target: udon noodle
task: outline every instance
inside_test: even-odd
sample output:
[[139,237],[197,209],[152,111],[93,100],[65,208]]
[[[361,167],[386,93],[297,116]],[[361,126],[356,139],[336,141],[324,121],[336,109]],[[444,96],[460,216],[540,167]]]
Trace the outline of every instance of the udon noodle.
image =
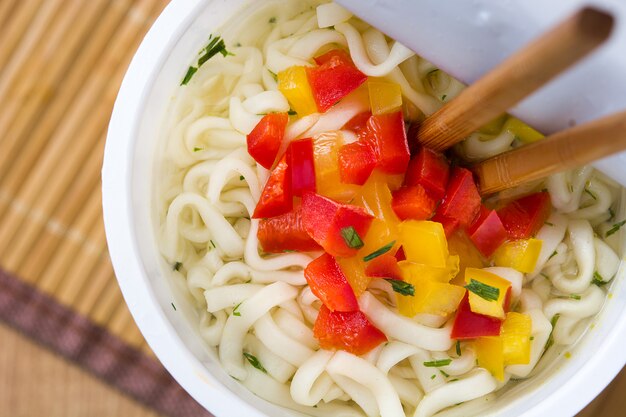
[[[274,75],[293,65],[310,66],[313,56],[335,44],[348,49],[356,67],[365,74],[393,81],[401,87],[405,120],[417,120],[431,114],[462,91],[463,85],[411,51],[333,4],[294,1],[269,1],[225,27],[221,34],[231,54],[217,54],[199,68],[187,85],[180,87],[171,107],[162,170],[165,176],[158,200],[161,214],[160,251],[183,281],[199,313],[200,333],[208,345],[216,350],[225,371],[257,395],[279,405],[317,416],[430,416],[459,403],[471,402],[479,407],[510,381],[532,377],[538,364],[555,358],[549,351],[577,342],[607,298],[607,283],[617,274],[623,249],[623,230],[607,233],[626,216],[626,190],[590,166],[551,176],[540,186],[550,191],[553,213],[536,237],[544,242],[535,271],[524,275],[509,268],[498,268],[498,272],[513,283],[513,299],[518,311],[527,313],[532,319],[531,363],[506,366],[504,381],[498,381],[487,371],[477,366],[473,349],[464,345],[459,356],[450,337],[451,321],[424,317],[407,318],[399,314],[387,289],[375,280],[359,299],[360,308],[390,341],[362,356],[320,349],[311,329],[321,303],[307,285],[302,271],[316,255],[304,253],[262,254],[257,237],[258,220],[250,219],[269,173],[252,159],[246,150],[246,136],[266,113],[290,111],[290,104],[278,90]],[[340,128],[363,109],[353,103],[341,103],[326,113],[304,116],[287,127],[286,140]],[[518,146],[517,137],[500,127],[489,133],[478,131],[455,149],[469,160],[482,159]],[[434,372],[423,362],[450,358],[450,363]],[[263,372],[246,360],[246,353],[262,364]],[[447,411],[465,416],[471,412],[457,407]],[[552,336],[553,346],[543,351]]]

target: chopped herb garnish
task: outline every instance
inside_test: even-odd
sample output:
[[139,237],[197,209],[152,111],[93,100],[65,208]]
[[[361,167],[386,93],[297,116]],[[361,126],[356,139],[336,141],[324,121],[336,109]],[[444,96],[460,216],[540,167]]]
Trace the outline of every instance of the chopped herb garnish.
[[392,248],[396,241],[395,240],[391,242],[382,247],[366,256],[362,259],[366,262],[367,262],[379,256],[384,254],[390,250]]
[[580,300],[581,298],[581,296],[577,294],[571,294],[570,293],[569,298],[576,300]]
[[262,365],[258,359],[253,355],[246,352],[243,353],[243,354],[251,365],[257,369],[265,373],[267,373],[267,371]]
[[488,285],[476,280],[471,279],[470,283],[464,287],[479,296],[484,299],[488,301],[495,301],[499,298],[500,292],[498,288]]
[[551,319],[551,323],[552,329],[550,333],[549,337],[544,348],[544,351],[548,350],[554,343],[554,340],[553,335],[554,329],[561,315],[557,314]]
[[550,256],[548,259],[550,259],[556,255],[557,255],[557,251],[555,250]]
[[232,314],[233,316],[237,316],[237,317],[241,316],[241,314],[238,310],[239,307],[241,306],[242,302],[239,302],[234,308]]
[[173,266],[172,267],[174,271],[179,271],[183,264],[180,262],[175,262]]
[[439,370],[439,371],[444,377],[448,378],[450,375],[443,371],[444,370]]
[[597,198],[591,191],[586,188],[584,190],[585,194],[586,193],[595,200],[597,200]]
[[394,291],[402,295],[409,296],[414,296],[415,292],[414,286],[410,283],[403,281],[389,278],[385,278],[386,281],[390,282],[393,290]]
[[271,24],[276,23],[277,20],[276,17],[272,17],[269,19],[269,23]]
[[626,220],[624,220],[620,222],[613,225],[613,227],[607,231],[605,237],[608,237],[615,233],[625,224],[626,224]]
[[530,341],[533,341],[534,340],[534,336],[530,336]]
[[353,226],[347,226],[349,227],[342,228],[340,232],[343,239],[348,247],[358,249],[364,246],[364,244],[362,240]]
[[273,72],[268,70],[268,71],[274,79],[276,82],[277,80],[277,74]]
[[457,340],[456,345],[456,351],[458,357],[459,355],[459,358],[462,354],[460,342],[461,341]]
[[450,382],[454,382],[459,380],[460,379],[456,378],[449,381]]
[[215,244],[211,239],[210,242],[214,249],[215,247],[216,249],[216,245]]
[[297,112],[295,110],[291,109],[288,111],[288,115],[297,115]]
[[193,150],[195,152],[201,151],[204,149],[199,147],[194,147]]
[[609,208],[608,210],[610,215],[609,221],[613,220],[615,216],[615,212],[611,209],[613,208]]
[[241,181],[242,181],[246,178],[242,175],[241,174],[239,178],[240,180]]
[[540,272],[540,275],[547,279],[549,279],[549,276],[542,272],[541,274]]
[[601,287],[607,284],[608,282],[604,280],[602,276],[596,271],[595,271],[593,275],[592,284],[594,284],[600,287]]
[[172,301],[171,305],[175,312],[176,311],[177,311],[176,307]]
[[432,374],[430,379],[432,380],[436,378],[436,374]]
[[441,98],[442,101],[446,101],[445,100],[447,96],[447,95],[444,94]]
[[435,360],[431,361],[423,362],[424,367],[440,367],[449,365],[452,361],[452,360],[448,358],[448,359]]
[[568,184],[568,188],[570,193],[573,193],[574,189],[572,184]]
[[190,66],[188,69],[186,74],[181,82],[181,85],[187,85],[188,83],[196,72],[197,72],[198,68],[193,66]]
[[543,223],[550,226],[554,226],[554,224],[550,222],[546,221]]

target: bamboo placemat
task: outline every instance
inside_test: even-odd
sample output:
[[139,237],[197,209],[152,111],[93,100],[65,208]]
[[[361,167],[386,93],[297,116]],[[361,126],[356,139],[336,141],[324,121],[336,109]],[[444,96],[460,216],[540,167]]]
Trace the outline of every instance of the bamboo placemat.
[[[99,174],[107,125],[115,97],[127,66],[142,37],[169,0],[0,0],[0,318],[114,385],[168,415],[206,415],[175,383],[156,361],[134,323],[118,289],[108,255],[103,231]],[[621,376],[598,400],[615,406],[601,408],[604,416],[624,409],[623,390],[626,373]],[[584,415],[594,415],[600,403],[596,400]]]

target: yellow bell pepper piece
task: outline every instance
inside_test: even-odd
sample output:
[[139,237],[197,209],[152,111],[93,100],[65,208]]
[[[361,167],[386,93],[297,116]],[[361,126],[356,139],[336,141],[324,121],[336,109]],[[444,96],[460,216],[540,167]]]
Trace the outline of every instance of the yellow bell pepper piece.
[[292,108],[300,117],[305,116],[318,111],[311,90],[306,73],[306,68],[303,66],[293,66],[282,71],[277,74],[278,88],[281,93],[286,97]]
[[359,188],[357,185],[345,184],[340,181],[338,158],[338,152],[342,139],[340,131],[322,133],[313,139],[313,147],[315,171],[317,190],[319,194],[341,202],[347,202],[354,198]]
[[465,278],[466,284],[472,286],[472,281],[477,281],[479,289],[489,287],[498,289],[497,299],[493,300],[485,298],[478,293],[471,290],[468,292],[471,311],[475,313],[505,319],[504,304],[507,292],[511,286],[511,282],[497,275],[482,269],[472,268],[465,269]]
[[530,362],[530,355],[531,347],[530,340],[532,328],[532,322],[530,317],[525,314],[513,312],[508,312],[502,326],[500,338],[502,337],[504,365],[527,364]]
[[528,273],[533,272],[542,247],[542,241],[534,238],[506,242],[499,247],[494,254],[493,258],[494,262],[497,266],[510,267],[515,269],[523,273]]
[[459,270],[464,272],[457,275],[455,279],[451,283],[456,285],[465,286],[465,276],[464,271],[469,267],[476,268],[482,268],[486,266],[482,256],[474,244],[469,239],[465,233],[461,232],[457,232],[448,238],[448,246],[450,254],[458,256],[459,260]]
[[405,261],[399,263],[404,280],[414,286],[415,292],[414,296],[408,296],[396,294],[398,308],[401,314],[408,317],[412,317],[419,313],[431,314],[443,316],[447,316],[456,310],[465,293],[465,289],[461,287],[446,283],[449,278],[449,271],[445,268],[440,268],[412,263]]
[[354,292],[357,297],[363,293],[371,281],[371,278],[366,276],[365,271],[365,264],[359,255],[347,258],[336,258],[340,268],[346,277]]
[[382,79],[370,78],[367,83],[371,110],[373,115],[379,115],[396,111],[402,106],[402,94],[400,85],[393,82],[386,81]]
[[504,125],[503,130],[508,131],[513,134],[523,142],[526,143],[532,143],[544,138],[544,135],[537,131],[520,120],[514,117],[509,117]]
[[482,367],[491,373],[494,377],[500,381],[504,381],[504,365],[503,342],[501,337],[495,337],[490,336],[477,338],[474,342],[474,349],[476,354],[478,366]]
[[445,233],[442,225],[438,222],[408,220],[401,223],[399,227],[400,240],[407,260],[413,262],[441,268],[445,268],[448,263],[449,253]]

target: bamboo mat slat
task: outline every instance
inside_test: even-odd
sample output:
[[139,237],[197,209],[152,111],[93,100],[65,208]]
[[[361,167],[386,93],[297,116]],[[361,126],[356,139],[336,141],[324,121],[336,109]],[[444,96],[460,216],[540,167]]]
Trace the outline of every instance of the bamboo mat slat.
[[[0,0],[0,157],[0,267],[47,294],[58,302],[106,329],[129,345],[149,355],[153,355],[135,324],[123,300],[108,257],[102,221],[100,186],[100,171],[107,124],[120,83],[132,56],[147,30],[169,0]],[[626,377],[625,372],[614,385],[623,388]],[[608,389],[602,396],[616,398],[615,389]],[[611,415],[606,407],[601,409],[604,415]]]

